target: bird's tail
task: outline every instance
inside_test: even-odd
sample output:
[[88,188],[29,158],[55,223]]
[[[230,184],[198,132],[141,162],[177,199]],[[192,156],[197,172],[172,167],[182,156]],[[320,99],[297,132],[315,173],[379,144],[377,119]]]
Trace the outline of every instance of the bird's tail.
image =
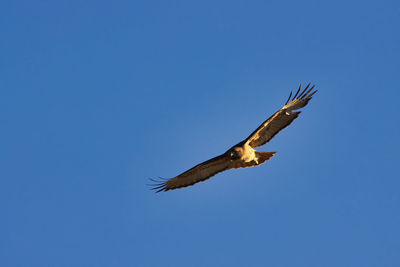
[[263,163],[268,160],[272,157],[273,157],[276,152],[265,152],[257,151],[255,152],[258,160],[258,165]]

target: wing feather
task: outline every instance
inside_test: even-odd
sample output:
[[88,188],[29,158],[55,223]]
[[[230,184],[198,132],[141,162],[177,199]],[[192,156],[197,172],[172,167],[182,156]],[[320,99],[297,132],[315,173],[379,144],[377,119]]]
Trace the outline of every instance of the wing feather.
[[291,91],[288,99],[283,107],[260,125],[245,141],[252,147],[256,147],[261,146],[270,141],[276,134],[289,125],[298,117],[301,112],[300,111],[292,112],[306,106],[313,96],[318,90],[313,91],[315,85],[311,87],[309,83],[299,95],[301,88],[301,83],[295,95],[291,99],[292,93]]
[[158,191],[156,192],[166,191],[193,185],[196,183],[206,180],[218,173],[226,170],[232,168],[230,165],[230,160],[226,154],[221,154],[223,155],[218,156],[199,164],[185,172],[177,176],[166,181],[153,181],[159,183],[153,184],[153,189]]

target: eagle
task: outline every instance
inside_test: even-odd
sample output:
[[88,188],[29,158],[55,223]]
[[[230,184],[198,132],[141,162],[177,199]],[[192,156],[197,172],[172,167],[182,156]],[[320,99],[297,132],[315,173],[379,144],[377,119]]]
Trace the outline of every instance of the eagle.
[[151,184],[153,190],[157,192],[167,191],[185,187],[191,186],[199,182],[205,181],[218,173],[231,169],[244,168],[261,165],[273,157],[276,152],[263,152],[253,149],[267,143],[278,133],[283,129],[290,125],[299,115],[302,111],[296,111],[306,106],[316,92],[314,89],[315,85],[311,86],[310,82],[301,92],[301,83],[296,93],[292,96],[292,91],[283,107],[266,120],[253,132],[244,140],[233,146],[224,153],[197,165],[173,178],[169,179],[159,178],[159,180],[149,179],[155,184]]

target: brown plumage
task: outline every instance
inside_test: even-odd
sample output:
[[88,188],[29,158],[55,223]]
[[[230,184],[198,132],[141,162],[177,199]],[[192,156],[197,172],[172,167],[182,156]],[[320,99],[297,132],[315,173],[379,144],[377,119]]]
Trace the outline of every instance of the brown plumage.
[[315,86],[310,87],[309,83],[300,94],[301,84],[294,97],[291,92],[284,106],[264,122],[247,138],[231,148],[221,155],[206,161],[197,165],[185,172],[171,179],[161,180],[151,180],[154,182],[153,187],[157,192],[166,191],[189,186],[208,179],[218,173],[230,169],[251,167],[259,165],[270,159],[276,152],[262,152],[254,150],[253,148],[261,146],[268,142],[280,131],[292,123],[299,115],[300,111],[292,112],[307,105],[313,96],[317,91],[313,90]]

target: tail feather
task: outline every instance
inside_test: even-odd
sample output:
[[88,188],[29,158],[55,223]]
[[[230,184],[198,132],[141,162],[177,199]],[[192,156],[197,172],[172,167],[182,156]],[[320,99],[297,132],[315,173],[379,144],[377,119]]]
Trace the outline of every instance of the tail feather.
[[273,157],[276,152],[265,152],[257,151],[255,152],[258,159],[258,163],[257,165],[261,164],[268,160],[272,157]]

